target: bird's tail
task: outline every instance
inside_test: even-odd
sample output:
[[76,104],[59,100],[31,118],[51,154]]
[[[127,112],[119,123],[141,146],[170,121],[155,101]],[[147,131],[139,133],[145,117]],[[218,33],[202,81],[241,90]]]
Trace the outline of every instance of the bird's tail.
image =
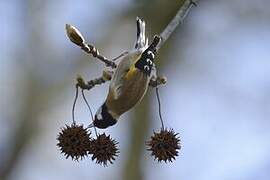
[[144,21],[138,17],[136,19],[137,29],[137,33],[136,37],[137,36],[135,44],[135,49],[139,49],[144,48],[148,46],[148,40],[145,35],[145,21]]

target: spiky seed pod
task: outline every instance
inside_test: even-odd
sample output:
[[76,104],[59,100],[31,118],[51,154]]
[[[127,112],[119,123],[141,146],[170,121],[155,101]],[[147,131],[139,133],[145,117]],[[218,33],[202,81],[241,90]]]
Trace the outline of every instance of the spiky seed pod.
[[74,160],[77,160],[77,162],[80,158],[81,160],[86,156],[88,155],[88,151],[90,144],[90,133],[81,125],[77,125],[74,123],[70,126],[66,125],[66,127],[62,128],[57,138],[58,141],[57,146],[60,147],[61,153],[62,153],[67,157],[65,158],[71,157],[73,161]]
[[118,142],[111,138],[109,134],[107,137],[105,133],[102,134],[97,136],[97,138],[92,140],[90,145],[89,154],[92,154],[92,160],[95,161],[96,159],[96,163],[105,166],[107,166],[108,161],[109,162],[112,164],[115,159],[116,156],[118,156],[119,151],[117,147]]
[[174,161],[177,155],[178,157],[178,149],[179,151],[181,147],[180,144],[180,140],[178,136],[178,133],[173,133],[175,132],[171,129],[169,130],[165,129],[161,129],[161,131],[157,133],[155,131],[154,134],[149,141],[146,142],[148,148],[147,150],[151,151],[151,155],[154,156],[155,161],[157,158],[158,162],[164,161],[166,162],[168,161],[172,162],[173,159]]
[[70,40],[71,41],[81,47],[82,47],[85,41],[83,36],[79,30],[73,26],[69,24],[66,24],[66,33],[68,37]]

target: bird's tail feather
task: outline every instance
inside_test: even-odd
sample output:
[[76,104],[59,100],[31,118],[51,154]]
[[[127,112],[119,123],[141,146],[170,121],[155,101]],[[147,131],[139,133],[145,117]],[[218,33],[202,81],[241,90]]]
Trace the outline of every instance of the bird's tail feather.
[[136,37],[137,36],[135,44],[135,48],[138,49],[144,48],[148,46],[148,40],[146,39],[145,32],[145,21],[144,21],[138,17],[136,19],[137,29],[137,33]]

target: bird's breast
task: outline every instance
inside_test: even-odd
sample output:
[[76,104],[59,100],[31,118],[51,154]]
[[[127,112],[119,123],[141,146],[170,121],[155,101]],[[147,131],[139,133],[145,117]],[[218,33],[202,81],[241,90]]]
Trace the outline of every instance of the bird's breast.
[[150,79],[147,75],[136,68],[132,68],[126,75],[123,79],[123,84],[121,88],[121,93],[117,98],[113,98],[113,89],[109,88],[109,93],[107,98],[106,103],[108,107],[111,111],[119,116],[129,110],[137,104],[144,96],[148,88],[149,81]]

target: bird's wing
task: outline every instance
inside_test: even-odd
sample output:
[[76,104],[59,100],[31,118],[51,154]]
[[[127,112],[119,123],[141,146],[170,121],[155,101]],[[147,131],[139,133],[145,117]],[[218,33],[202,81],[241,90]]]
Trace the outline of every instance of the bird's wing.
[[112,94],[111,94],[114,99],[118,99],[118,98],[122,93],[122,89],[125,79],[125,77],[133,63],[133,57],[140,56],[138,55],[133,54],[135,53],[130,53],[124,57],[123,58],[118,65],[116,70],[113,75],[110,85],[110,90]]
[[123,58],[119,59],[119,63],[111,81],[110,88],[110,90],[112,94],[114,99],[117,99],[122,93],[122,87],[127,73],[131,70],[134,65],[134,61],[135,63],[141,55],[142,52],[147,48],[148,44],[148,40],[145,36],[145,22],[141,19],[137,17],[136,22],[137,28],[137,32],[136,36],[137,36],[135,44],[135,49],[122,57]]

